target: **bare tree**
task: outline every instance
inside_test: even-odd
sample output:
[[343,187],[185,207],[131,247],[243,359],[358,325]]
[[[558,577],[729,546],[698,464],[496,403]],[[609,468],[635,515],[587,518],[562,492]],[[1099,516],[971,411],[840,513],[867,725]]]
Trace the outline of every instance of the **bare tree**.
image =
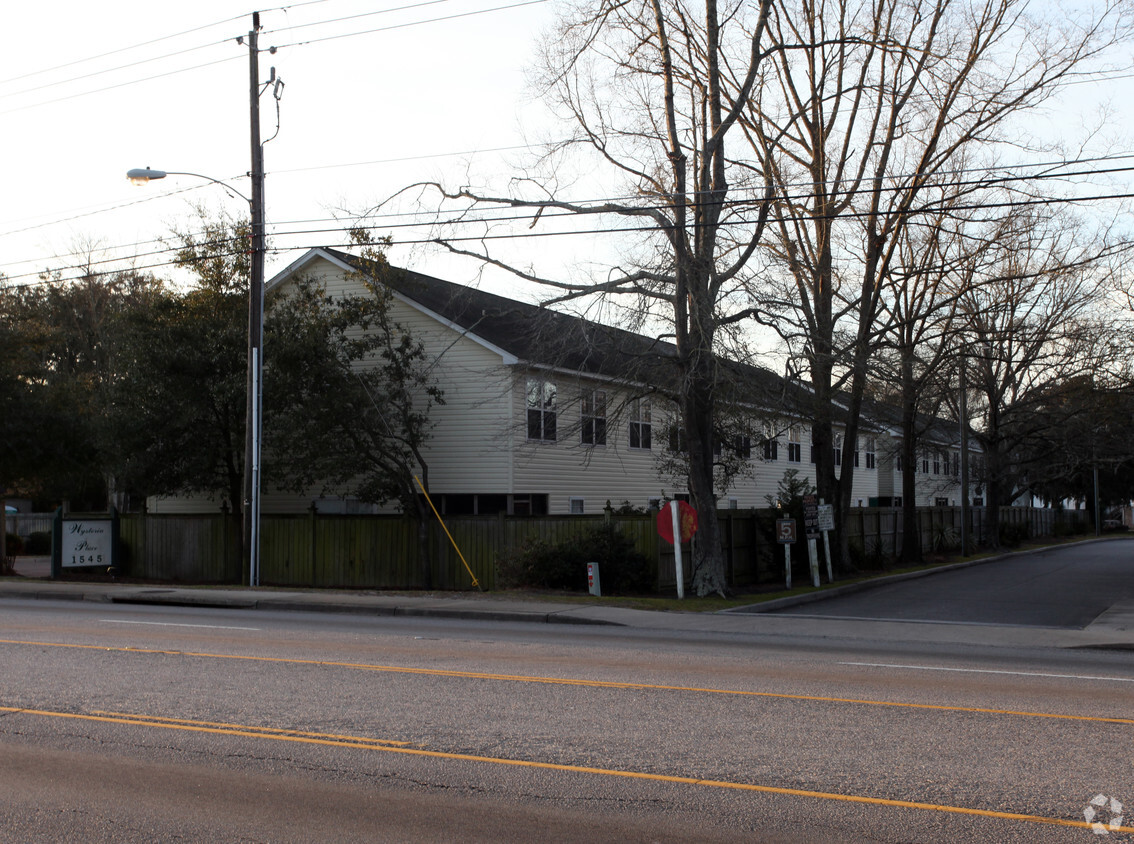
[[[739,120],[752,98],[768,48],[764,45],[771,0],[750,4],[737,0],[694,7],[680,0],[602,0],[570,7],[545,45],[540,94],[574,130],[571,138],[556,144],[504,193],[431,185],[462,228],[441,232],[437,241],[458,254],[471,256],[545,287],[548,304],[581,298],[629,296],[638,315],[634,328],[648,327],[677,346],[666,388],[678,406],[686,446],[689,486],[701,523],[693,580],[697,595],[727,591],[714,488],[714,435],[720,374],[718,355],[723,328],[748,320],[755,314],[741,284],[761,239],[767,210],[762,179],[749,165],[729,157],[730,138],[739,134]],[[476,249],[467,245],[468,223],[491,207],[533,211],[531,227],[544,227],[557,216],[591,217],[625,231],[631,243],[618,262],[585,278],[552,278],[489,251],[487,238]],[[616,192],[622,198],[595,200],[569,199],[560,175],[573,165],[604,178],[592,180],[607,197]]]
[[921,215],[916,222],[901,229],[894,258],[882,278],[881,312],[884,329],[880,358],[882,371],[876,375],[882,383],[891,385],[884,398],[897,406],[900,416],[901,443],[903,536],[899,560],[908,564],[921,561],[916,492],[918,455],[924,447],[945,447],[938,415],[949,402],[961,322],[960,301],[988,281],[992,253],[1009,226],[1003,221],[984,219],[984,212],[965,204],[965,189],[939,190],[940,210]]
[[[960,184],[974,198],[1001,174],[971,168],[982,158],[989,164],[998,145],[1024,147],[1019,129],[1011,136],[1013,121],[1046,101],[1118,36],[1119,4],[1106,5],[1095,18],[1042,20],[1026,15],[1026,0],[984,0],[962,3],[951,0],[779,0],[770,17],[771,41],[780,46],[764,70],[766,76],[746,125],[759,168],[774,187],[775,201],[769,226],[781,277],[757,293],[790,352],[805,362],[813,388],[812,425],[819,495],[835,501],[839,523],[850,504],[854,466],[845,460],[837,474],[832,450],[837,425],[851,444],[856,437],[871,358],[878,346],[882,280],[899,260],[904,230],[937,211],[939,185]],[[841,531],[841,548],[845,560],[847,536]]]
[[[1084,225],[1053,210],[1033,208],[1019,210],[1015,225],[998,239],[994,276],[986,284],[967,290],[961,298],[961,350],[968,358],[967,380],[976,397],[974,435],[982,453],[981,481],[985,490],[991,543],[997,544],[999,507],[1007,505],[1030,488],[1036,468],[1025,459],[1029,454],[1042,461],[1053,458],[1033,446],[1046,438],[1048,430],[1067,421],[1054,412],[1053,395],[1068,384],[1110,370],[1119,351],[1101,306],[1113,271],[1109,259],[1126,248],[1085,230]],[[1074,414],[1074,406],[1064,405],[1065,410]]]

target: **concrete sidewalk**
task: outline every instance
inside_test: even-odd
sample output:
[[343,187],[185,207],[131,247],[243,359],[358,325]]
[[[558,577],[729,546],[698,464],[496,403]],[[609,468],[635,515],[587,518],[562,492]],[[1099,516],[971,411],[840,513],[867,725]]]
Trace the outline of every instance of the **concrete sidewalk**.
[[1000,647],[1109,648],[1134,649],[1134,600],[1114,605],[1083,630],[1012,626],[808,617],[742,612],[673,612],[641,610],[595,604],[574,604],[487,593],[453,593],[413,595],[323,590],[275,590],[268,588],[194,588],[131,584],[58,582],[23,578],[0,578],[0,599],[59,600],[253,610],[302,611],[572,625],[605,625],[649,631],[681,632],[738,637],[778,637],[975,645]]

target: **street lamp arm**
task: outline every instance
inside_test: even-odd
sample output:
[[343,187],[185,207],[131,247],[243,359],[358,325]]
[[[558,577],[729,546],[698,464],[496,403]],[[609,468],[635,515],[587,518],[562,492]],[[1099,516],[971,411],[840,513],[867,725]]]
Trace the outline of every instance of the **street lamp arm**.
[[165,171],[147,168],[133,168],[126,173],[127,177],[134,185],[146,185],[149,181],[162,179],[170,175],[178,175],[196,177],[218,185],[222,187],[252,206],[252,200],[229,184],[225,182],[202,174],[184,171]]

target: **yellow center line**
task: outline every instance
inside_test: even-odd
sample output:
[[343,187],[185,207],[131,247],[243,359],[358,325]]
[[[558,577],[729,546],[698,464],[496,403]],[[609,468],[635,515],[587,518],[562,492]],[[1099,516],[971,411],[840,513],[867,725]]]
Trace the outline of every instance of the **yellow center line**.
[[770,699],[776,699],[922,710],[1130,725],[1134,725],[1134,718],[1109,717],[907,702],[756,691],[564,678],[408,667],[307,659],[122,647],[0,639],[1,644],[92,650],[136,654],[176,656],[206,659],[230,660],[342,668],[365,671],[442,677],[627,690],[670,691]]
[[[204,733],[379,751],[430,758],[585,774],[786,796],[810,798],[885,807],[911,809],[1093,830],[1092,824],[1085,821],[905,800],[826,792],[626,770],[612,769],[438,751],[391,745],[382,740],[347,736],[319,739],[320,734],[237,725],[217,726],[212,722],[168,718],[157,716],[102,713],[85,714],[0,706],[0,712],[91,721],[116,724],[156,727]],[[1134,827],[1122,826],[1108,831],[1134,833]]]
[[[93,714],[115,718],[143,719],[156,725],[172,725],[181,724],[193,726],[214,727],[241,730],[254,730],[268,737],[276,735],[306,737],[336,741],[357,741],[361,740],[355,736],[267,727],[253,727],[237,724],[186,719],[98,710],[93,710]],[[366,739],[366,741],[398,746],[408,746],[410,742],[381,739]]]

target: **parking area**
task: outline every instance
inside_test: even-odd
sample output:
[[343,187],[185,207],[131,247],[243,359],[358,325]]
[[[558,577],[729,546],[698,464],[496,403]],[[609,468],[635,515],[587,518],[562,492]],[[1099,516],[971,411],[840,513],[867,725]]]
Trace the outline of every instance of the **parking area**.
[[988,624],[1083,629],[1116,604],[1134,599],[1134,541],[1122,539],[1051,549],[869,589],[865,591],[780,610],[784,615],[969,624]]

